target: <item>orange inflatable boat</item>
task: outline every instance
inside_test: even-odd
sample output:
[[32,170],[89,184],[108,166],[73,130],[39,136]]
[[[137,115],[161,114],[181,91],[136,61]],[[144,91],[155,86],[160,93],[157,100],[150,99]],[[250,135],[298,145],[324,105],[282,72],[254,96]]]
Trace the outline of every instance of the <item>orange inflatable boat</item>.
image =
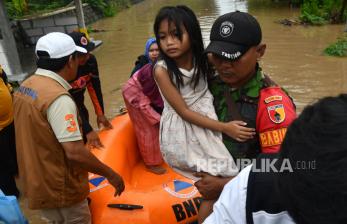
[[99,134],[105,148],[100,150],[94,148],[93,152],[99,159],[118,172],[123,178],[125,182],[125,190],[120,197],[113,197],[115,191],[105,178],[94,174],[89,174],[90,190],[90,207],[94,224],[150,224],[197,223],[197,213],[201,200],[200,195],[190,179],[184,177],[174,172],[166,165],[168,172],[162,175],[156,175],[146,170],[138,151],[135,134],[130,120],[128,114],[124,114],[114,118],[112,122],[114,129],[107,131],[103,131]]

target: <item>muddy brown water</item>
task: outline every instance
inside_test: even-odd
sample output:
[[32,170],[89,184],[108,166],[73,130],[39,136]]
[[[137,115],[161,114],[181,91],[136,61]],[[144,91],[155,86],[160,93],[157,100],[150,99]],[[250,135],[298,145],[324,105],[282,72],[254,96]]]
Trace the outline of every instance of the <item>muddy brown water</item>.
[[[105,30],[106,32],[93,33],[92,36],[103,41],[103,45],[94,52],[98,60],[104,98],[106,116],[111,118],[117,113],[120,106],[124,105],[120,90],[122,85],[128,78],[137,56],[143,52],[146,40],[153,35],[152,28],[155,15],[162,6],[171,5],[186,4],[194,10],[200,21],[204,39],[207,45],[210,29],[215,18],[222,14],[236,10],[247,11],[256,16],[262,27],[263,33],[263,43],[267,43],[267,50],[260,63],[264,71],[287,90],[294,99],[299,113],[307,105],[322,97],[347,92],[347,59],[325,56],[321,53],[324,48],[341,36],[344,29],[344,25],[330,25],[318,27],[292,26],[288,27],[275,22],[284,18],[297,18],[299,14],[298,9],[292,9],[286,5],[277,5],[271,4],[267,1],[252,0],[246,1],[218,0],[187,0],[183,1],[173,0],[147,0],[119,13],[114,17],[101,20],[92,25],[93,29]],[[25,209],[25,213],[29,216],[31,223],[43,223],[36,212],[31,212]],[[91,113],[91,122],[95,125],[95,118],[92,105],[88,97],[86,103]]]
[[[288,27],[275,22],[284,18],[296,18],[299,14],[299,9],[292,9],[286,5],[278,5],[270,4],[266,1],[194,0],[183,1],[167,0],[148,0],[119,13],[116,17],[104,19],[93,24],[93,28],[107,30],[106,32],[92,34],[95,39],[100,39],[105,43],[95,53],[99,63],[100,73],[104,95],[106,115],[111,118],[117,113],[119,107],[123,105],[120,89],[123,83],[127,80],[132,69],[136,58],[144,49],[144,45],[148,37],[153,36],[152,27],[155,16],[160,7],[167,5],[185,4],[193,8],[198,17],[201,24],[205,45],[209,42],[209,32],[215,18],[222,14],[235,10],[247,11],[257,17],[263,29],[263,42],[267,44],[266,53],[261,62],[264,71],[287,90],[294,99],[299,112],[308,104],[324,96],[335,95],[347,91],[347,62],[346,58],[327,57],[322,54],[323,50],[338,37],[343,33],[344,25],[332,25],[317,27],[294,26]],[[92,108],[91,101],[87,101],[88,107]],[[91,116],[91,120],[95,123],[95,116]]]

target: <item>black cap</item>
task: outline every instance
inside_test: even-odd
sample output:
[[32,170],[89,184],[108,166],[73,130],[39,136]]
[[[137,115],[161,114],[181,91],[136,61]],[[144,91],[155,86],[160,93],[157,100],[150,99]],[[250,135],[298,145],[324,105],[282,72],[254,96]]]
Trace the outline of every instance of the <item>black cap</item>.
[[242,56],[246,52],[253,46],[260,44],[262,38],[262,34],[260,26],[256,19],[251,15],[244,12],[236,11],[229,13],[225,14],[217,18],[212,27],[210,37],[210,43],[206,49],[204,53],[213,53],[219,55],[223,57],[231,60],[235,60]]
[[76,45],[84,48],[89,52],[90,52],[95,49],[95,45],[94,43],[89,41],[85,34],[81,32],[71,32],[73,33],[69,33],[69,37],[70,35],[74,41]]

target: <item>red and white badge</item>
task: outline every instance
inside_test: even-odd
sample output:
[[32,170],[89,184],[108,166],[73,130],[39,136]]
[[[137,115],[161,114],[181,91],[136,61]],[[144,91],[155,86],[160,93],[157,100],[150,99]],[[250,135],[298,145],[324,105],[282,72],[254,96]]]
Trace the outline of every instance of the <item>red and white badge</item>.
[[268,106],[267,109],[269,117],[273,122],[278,124],[283,122],[285,119],[285,112],[283,104],[275,104],[277,105]]

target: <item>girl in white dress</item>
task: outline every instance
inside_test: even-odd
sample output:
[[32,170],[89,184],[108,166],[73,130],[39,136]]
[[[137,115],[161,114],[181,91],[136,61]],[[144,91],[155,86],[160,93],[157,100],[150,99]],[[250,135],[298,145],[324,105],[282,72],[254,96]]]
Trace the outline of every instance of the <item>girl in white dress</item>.
[[163,7],[156,16],[154,27],[154,31],[158,42],[162,60],[157,61],[154,71],[154,76],[163,97],[164,105],[160,123],[160,146],[163,157],[168,164],[178,172],[194,180],[193,172],[201,171],[220,176],[235,176],[238,172],[235,162],[222,141],[222,132],[240,141],[244,141],[253,137],[255,133],[254,129],[245,127],[245,123],[241,121],[235,121],[224,123],[218,121],[213,105],[213,97],[208,89],[207,76],[211,73],[207,60],[207,56],[203,54],[204,48],[199,22],[192,10],[185,6],[178,6],[174,7]]

